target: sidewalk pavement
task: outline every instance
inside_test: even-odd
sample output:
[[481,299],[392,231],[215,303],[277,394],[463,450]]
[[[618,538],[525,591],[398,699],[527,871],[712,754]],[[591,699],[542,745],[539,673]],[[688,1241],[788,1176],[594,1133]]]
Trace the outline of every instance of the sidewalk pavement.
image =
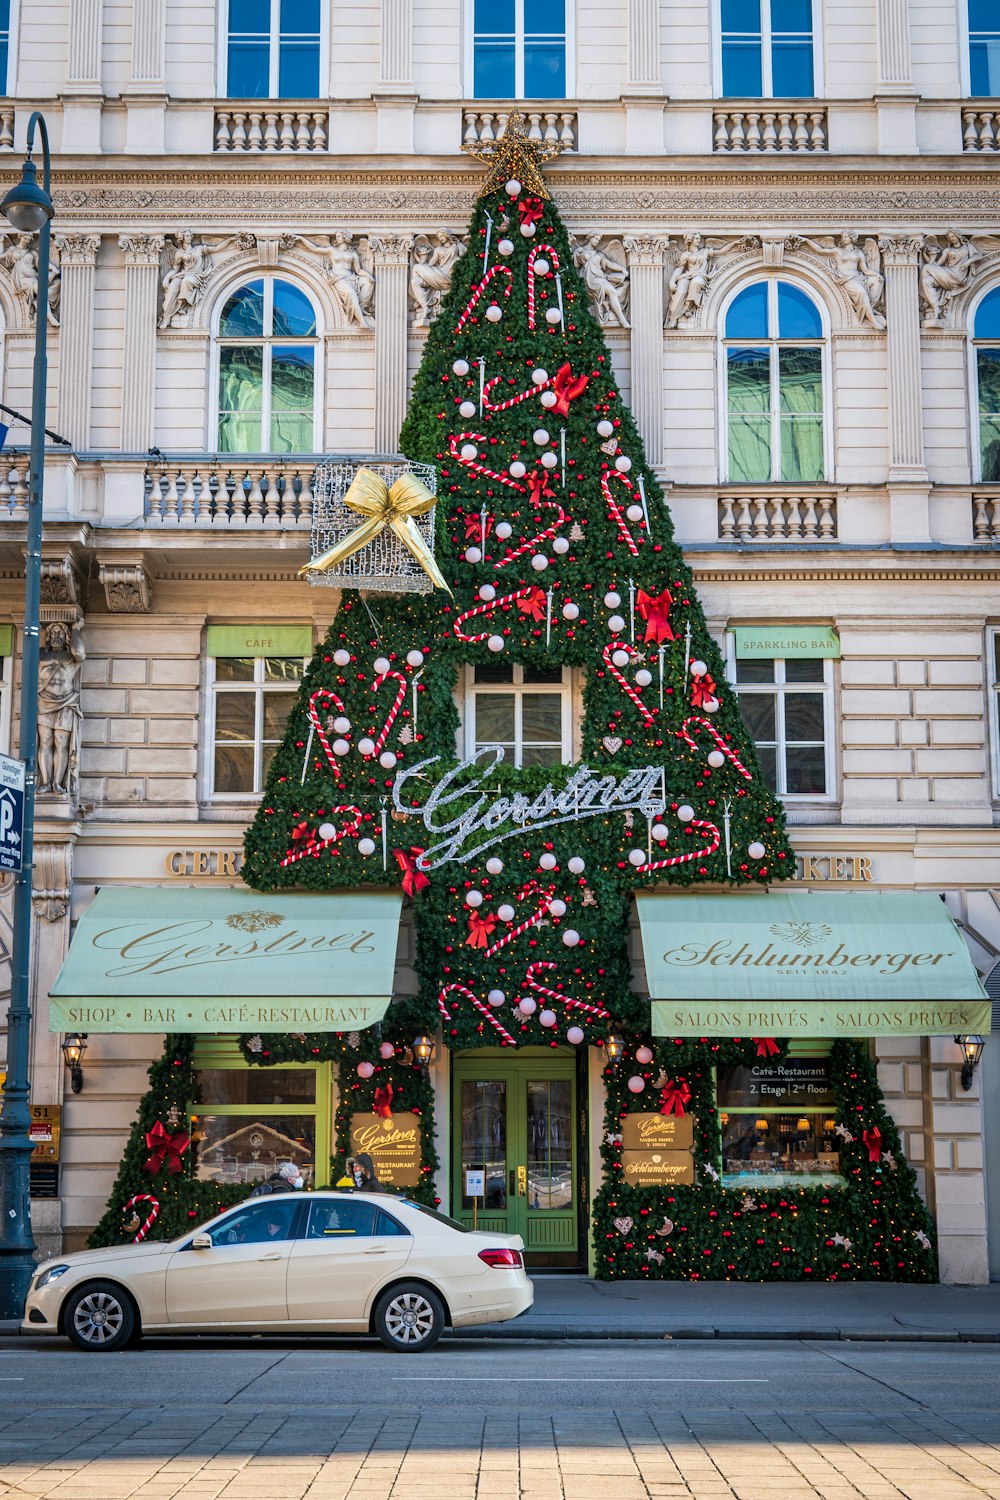
[[871,1282],[828,1284],[717,1282],[599,1282],[579,1275],[536,1274],[534,1308],[512,1323],[455,1332],[455,1338],[558,1339],[746,1339],[983,1342],[1000,1342],[1000,1282],[983,1286],[919,1285]]

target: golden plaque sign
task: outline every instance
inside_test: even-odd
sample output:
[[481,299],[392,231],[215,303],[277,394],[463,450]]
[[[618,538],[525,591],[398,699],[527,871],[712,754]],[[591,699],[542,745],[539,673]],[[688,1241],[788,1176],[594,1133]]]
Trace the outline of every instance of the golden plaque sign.
[[351,1124],[351,1155],[366,1153],[371,1156],[378,1181],[393,1187],[413,1187],[419,1185],[421,1172],[420,1127],[418,1117],[411,1113],[398,1113],[387,1119],[375,1114],[354,1114]]
[[29,1126],[29,1137],[33,1145],[31,1156],[32,1162],[58,1162],[60,1153],[61,1107],[57,1105],[45,1106],[36,1105],[31,1107],[31,1120]]
[[693,1155],[688,1151],[623,1151],[621,1158],[625,1181],[631,1186],[693,1185],[695,1179]]
[[690,1150],[693,1146],[693,1121],[691,1115],[679,1116],[654,1113],[628,1113],[621,1122],[622,1130],[622,1150],[635,1151]]

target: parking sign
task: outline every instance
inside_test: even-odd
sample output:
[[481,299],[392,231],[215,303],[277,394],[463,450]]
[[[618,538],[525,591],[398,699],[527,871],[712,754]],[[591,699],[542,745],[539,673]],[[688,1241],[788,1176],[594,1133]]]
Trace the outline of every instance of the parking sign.
[[24,815],[25,769],[23,761],[0,755],[0,870],[18,872],[22,867],[22,846]]

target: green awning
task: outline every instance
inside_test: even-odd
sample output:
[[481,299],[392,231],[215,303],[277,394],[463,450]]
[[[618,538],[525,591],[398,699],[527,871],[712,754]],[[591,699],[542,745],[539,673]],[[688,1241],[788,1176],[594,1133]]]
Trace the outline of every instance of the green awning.
[[278,1031],[320,1032],[362,1029],[383,1019],[391,997],[402,895],[398,892],[263,895],[246,890],[104,887],[81,918],[65,962],[51,990],[50,1030],[118,1033]]
[[960,932],[942,901],[931,893],[757,893],[727,896],[663,896],[643,892],[636,896],[654,1034],[660,1036],[810,1036],[814,1037],[986,1033],[990,1031],[990,1005]]

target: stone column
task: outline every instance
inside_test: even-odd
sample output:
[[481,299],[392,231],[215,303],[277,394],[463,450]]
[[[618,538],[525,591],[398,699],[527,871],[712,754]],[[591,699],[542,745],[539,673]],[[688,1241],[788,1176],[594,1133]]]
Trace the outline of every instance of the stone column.
[[163,235],[134,234],[118,236],[125,257],[124,338],[121,425],[121,447],[124,452],[144,452],[153,441],[156,365],[157,304],[160,282],[160,259],[164,244]]
[[100,236],[95,234],[69,234],[58,237],[61,273],[60,332],[58,399],[58,429],[78,449],[87,449],[90,439],[90,397],[92,378],[95,269]]
[[916,92],[912,81],[909,16],[909,0],[877,0],[878,74],[879,79],[876,95],[878,118],[878,144],[880,153],[913,153],[917,152],[916,131]]
[[101,60],[102,0],[71,0],[69,18],[67,79],[63,105],[63,135],[61,148],[64,153],[96,153],[100,151],[100,128],[102,104]]
[[376,151],[392,154],[412,154],[416,95],[412,77],[413,0],[381,0],[380,80],[373,93],[377,119]]
[[929,539],[929,480],[924,461],[922,424],[921,346],[918,274],[922,244],[921,236],[904,235],[880,238],[886,281],[886,301],[890,463],[888,477],[890,500],[891,537],[893,541],[924,541]]
[[664,148],[664,95],[661,73],[660,43],[661,39],[659,0],[628,0],[628,75],[622,98],[626,109],[626,149],[629,154],[661,153]]
[[133,0],[132,21],[131,76],[125,94],[127,118],[125,151],[131,154],[162,154],[165,148],[166,93],[165,74],[165,0]]
[[644,443],[647,459],[652,468],[660,467],[663,459],[663,292],[664,262],[667,240],[661,237],[643,236],[625,238],[630,277],[631,369],[631,408]]
[[369,239],[374,258],[375,284],[375,397],[374,446],[378,452],[395,452],[407,402],[407,342],[408,322],[407,279],[412,238],[408,236],[376,236]]

